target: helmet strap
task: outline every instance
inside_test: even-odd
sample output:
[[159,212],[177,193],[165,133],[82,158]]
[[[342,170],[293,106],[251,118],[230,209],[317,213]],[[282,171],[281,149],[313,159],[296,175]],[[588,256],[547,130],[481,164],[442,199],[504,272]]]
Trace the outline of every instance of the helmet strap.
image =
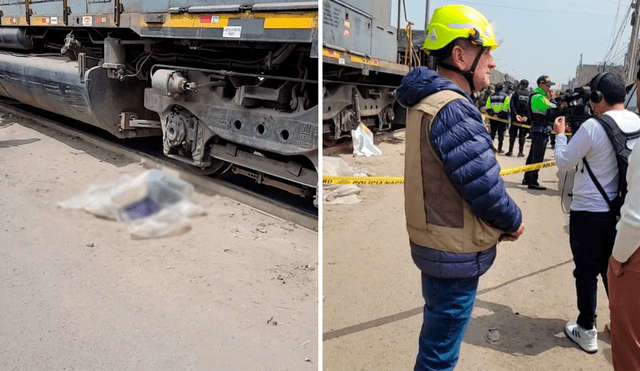
[[475,72],[475,68],[476,68],[483,53],[485,48],[481,48],[476,57],[469,71],[463,71],[452,65],[444,62],[440,62],[439,65],[447,69],[460,74],[466,79],[469,84],[472,94],[476,88],[473,82],[473,77]]

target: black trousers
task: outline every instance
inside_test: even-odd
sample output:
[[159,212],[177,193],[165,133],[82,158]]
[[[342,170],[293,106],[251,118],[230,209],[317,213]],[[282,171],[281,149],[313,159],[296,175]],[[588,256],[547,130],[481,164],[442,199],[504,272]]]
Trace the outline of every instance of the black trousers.
[[507,124],[500,121],[490,120],[490,134],[492,141],[494,141],[497,133],[498,139],[498,150],[501,150],[503,145],[505,129]]
[[[549,138],[549,134],[537,132],[531,132],[531,145],[529,153],[526,161],[526,165],[539,163],[543,162],[547,143]],[[538,180],[538,174],[539,170],[532,170],[534,171],[529,171],[524,174],[523,184],[534,185],[539,185]]]
[[511,123],[509,130],[509,150],[508,152],[512,153],[515,143],[517,137],[519,144],[519,153],[523,153],[525,142],[526,136],[528,132],[528,129]]
[[569,224],[570,234],[570,244],[575,266],[573,273],[575,281],[577,296],[577,305],[579,312],[577,323],[585,329],[592,329],[595,324],[597,301],[597,276],[601,276],[607,296],[609,295],[608,286],[607,272],[610,255],[611,256],[616,234],[616,221],[610,212],[599,212],[571,211]]

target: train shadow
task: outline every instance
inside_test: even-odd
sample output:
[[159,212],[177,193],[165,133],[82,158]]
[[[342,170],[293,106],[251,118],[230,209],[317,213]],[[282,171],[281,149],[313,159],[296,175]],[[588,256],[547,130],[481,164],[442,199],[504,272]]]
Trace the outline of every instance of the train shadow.
[[42,139],[35,138],[32,138],[28,139],[12,140],[0,141],[0,148],[19,147],[17,146],[25,145],[37,142],[41,140]]
[[[62,143],[76,150],[117,167],[123,167],[136,162],[125,157],[100,148],[99,147],[71,134],[66,134],[65,131],[75,131],[88,134],[110,142],[118,143],[120,141],[105,131],[87,124],[29,106],[12,102],[2,97],[2,102],[9,104],[16,109],[17,113],[11,113],[3,112],[1,124],[3,128],[15,124],[28,128]],[[4,146],[9,146],[29,144],[40,139],[29,139],[25,140],[14,140],[9,142],[19,142],[17,143],[4,143]],[[19,116],[22,110],[25,115],[33,114],[45,118],[44,123],[36,122],[28,118]],[[52,126],[57,125],[66,130],[61,131]],[[0,148],[3,148],[3,142],[0,142]],[[78,153],[71,151],[76,156]],[[161,143],[158,139],[159,144],[161,149]]]

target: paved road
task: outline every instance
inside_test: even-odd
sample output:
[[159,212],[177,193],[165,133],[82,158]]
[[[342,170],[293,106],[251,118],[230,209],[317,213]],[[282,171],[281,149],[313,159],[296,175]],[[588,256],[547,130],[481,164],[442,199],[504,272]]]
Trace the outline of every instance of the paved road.
[[192,219],[192,230],[182,235],[150,240],[132,240],[126,226],[79,211],[63,210],[56,206],[58,202],[84,192],[89,185],[111,183],[123,174],[136,175],[144,170],[141,164],[39,126],[17,122],[0,113],[0,299],[0,370],[259,370],[318,370],[317,295],[318,234],[218,195],[195,193],[194,201],[205,208],[208,215]]
[[[461,357],[456,370],[490,371],[539,370],[612,370],[609,337],[602,331],[609,318],[608,305],[603,287],[599,285],[599,353],[592,355],[585,353],[564,336],[563,329],[566,321],[575,321],[577,314],[574,283],[572,275],[573,265],[568,242],[568,217],[561,212],[555,167],[540,170],[541,184],[550,188],[543,192],[530,190],[520,185],[522,174],[509,175],[503,178],[509,193],[522,208],[526,227],[524,235],[516,243],[500,243],[495,265],[481,280],[472,320],[462,344]],[[360,204],[348,206],[324,205],[323,261],[324,273],[323,352],[324,370],[408,370],[413,368],[421,323],[422,304],[419,272],[411,260],[404,221],[403,188],[400,184],[387,186],[363,186]],[[402,176],[404,143],[396,144],[382,143],[382,157],[369,158],[342,156],[352,167],[366,168],[378,175]],[[503,168],[525,164],[524,158],[499,156]],[[496,344],[486,340],[489,329],[497,329],[500,337]],[[550,148],[546,156],[547,161],[554,158]]]

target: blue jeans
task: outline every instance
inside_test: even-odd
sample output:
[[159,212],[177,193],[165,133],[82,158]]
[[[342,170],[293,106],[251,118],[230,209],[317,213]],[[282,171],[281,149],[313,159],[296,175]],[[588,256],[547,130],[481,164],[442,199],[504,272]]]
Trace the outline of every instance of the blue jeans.
[[419,350],[414,371],[453,370],[458,360],[460,347],[462,340],[470,318],[477,289],[479,277],[449,279],[436,278],[422,273],[422,289],[425,302],[422,327],[419,340]]

